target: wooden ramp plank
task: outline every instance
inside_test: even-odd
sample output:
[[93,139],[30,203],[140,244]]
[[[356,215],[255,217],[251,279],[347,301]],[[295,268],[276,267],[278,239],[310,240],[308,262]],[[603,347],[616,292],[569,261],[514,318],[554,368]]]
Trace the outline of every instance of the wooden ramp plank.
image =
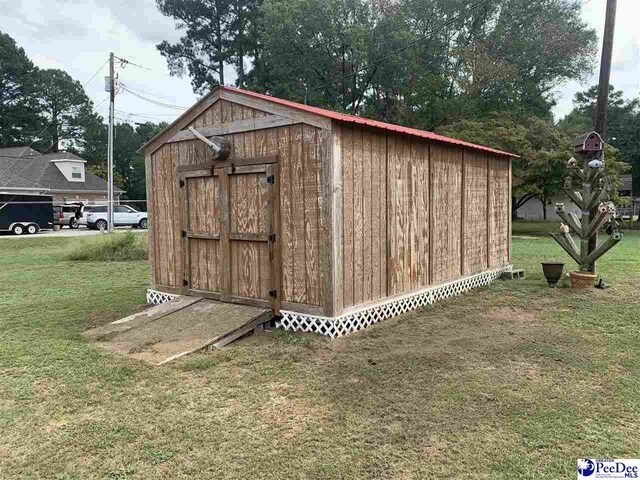
[[117,335],[158,320],[162,318],[192,305],[203,299],[199,297],[177,296],[169,302],[154,306],[143,311],[128,316],[124,318],[105,325],[88,330],[81,334],[86,338],[93,341],[105,341]]
[[[100,334],[84,335],[95,341],[97,345],[110,351],[123,354],[158,365],[162,365],[179,358],[213,346],[221,348],[274,317],[271,310],[244,305],[233,304],[198,298],[196,301],[180,309],[158,317],[154,321],[140,322],[132,328],[121,329],[122,325],[130,324],[131,322],[118,321],[101,328]],[[112,327],[113,332],[109,333],[107,327]]]

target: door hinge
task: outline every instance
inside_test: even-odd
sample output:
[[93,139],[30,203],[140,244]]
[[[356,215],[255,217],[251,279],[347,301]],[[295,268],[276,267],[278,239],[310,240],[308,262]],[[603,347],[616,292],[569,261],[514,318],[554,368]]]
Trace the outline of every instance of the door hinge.
[[186,238],[187,236],[187,232],[183,230],[181,232],[181,238]]
[[185,181],[184,180],[180,180],[179,183],[179,185],[182,189],[185,185]]
[[269,291],[269,296],[274,299],[276,299],[278,291],[275,289],[273,289]]
[[275,176],[273,175],[268,175],[266,179],[267,183],[271,184],[275,184]]
[[273,233],[268,236],[268,241],[271,242],[275,242],[276,240],[276,235],[277,234]]
[[189,280],[187,279],[183,279],[183,286],[189,286]]

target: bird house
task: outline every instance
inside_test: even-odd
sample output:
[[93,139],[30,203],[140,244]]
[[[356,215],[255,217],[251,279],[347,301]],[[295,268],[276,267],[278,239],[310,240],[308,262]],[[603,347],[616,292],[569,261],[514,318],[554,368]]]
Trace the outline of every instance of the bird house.
[[604,147],[604,142],[601,136],[595,131],[591,131],[584,134],[577,138],[574,143],[575,145],[575,152],[579,153],[594,152],[599,152],[603,151]]

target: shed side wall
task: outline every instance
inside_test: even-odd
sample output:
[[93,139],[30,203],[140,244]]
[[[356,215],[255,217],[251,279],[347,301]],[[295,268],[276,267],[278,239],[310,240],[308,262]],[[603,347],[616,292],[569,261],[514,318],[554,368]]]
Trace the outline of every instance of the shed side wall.
[[431,227],[432,238],[431,261],[432,268],[431,283],[440,283],[461,276],[461,253],[462,177],[463,149],[435,144],[431,144],[432,164],[432,198],[433,206],[432,210]]
[[510,218],[510,162],[502,158],[494,156],[489,156],[489,200],[488,204],[489,210],[489,223],[488,258],[489,266],[492,268],[508,264],[509,260]]
[[463,274],[468,275],[486,270],[488,266],[487,257],[488,240],[487,235],[488,228],[487,215],[487,188],[488,180],[487,176],[488,158],[487,153],[466,150],[464,156],[464,176],[463,225],[464,236],[463,243]]
[[387,297],[386,208],[386,177],[387,173],[386,156],[386,134],[377,133],[365,127],[341,125],[338,131],[341,137],[342,175],[342,238],[337,240],[342,244],[342,279],[337,279],[338,283],[336,287],[342,290],[343,306],[347,307]]
[[431,202],[430,171],[430,155],[429,144],[408,136],[396,135],[387,135],[388,145],[388,191],[387,195],[388,215],[387,226],[389,250],[388,267],[388,295],[393,295],[429,285],[429,211]]
[[342,273],[335,286],[345,309],[508,264],[509,251],[509,159],[470,149],[442,144],[409,136],[379,131],[363,126],[337,123],[333,133],[339,137],[342,172],[342,234],[337,239],[342,249],[340,261]]

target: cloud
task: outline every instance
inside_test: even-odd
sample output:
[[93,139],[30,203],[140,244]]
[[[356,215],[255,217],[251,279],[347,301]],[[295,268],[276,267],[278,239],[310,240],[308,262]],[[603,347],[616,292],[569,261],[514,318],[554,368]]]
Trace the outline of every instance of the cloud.
[[53,57],[45,55],[40,54],[36,54],[31,57],[31,59],[35,65],[41,68],[48,69],[53,69],[51,68],[60,69],[64,69],[64,65],[57,59]]
[[142,40],[150,43],[157,44],[165,40],[172,42],[176,41],[179,37],[179,33],[175,28],[175,22],[171,19],[162,15],[159,11],[154,0],[139,0],[135,2],[135,8],[130,0],[106,0],[101,4],[107,8],[115,20],[128,28],[128,30]]
[[86,26],[82,21],[78,21],[75,1],[64,0],[57,2],[56,8],[52,10],[50,2],[43,0],[29,2],[13,2],[9,0],[0,0],[0,10],[5,18],[17,23],[30,34],[47,41],[57,38],[76,37],[82,37],[90,34]]
[[[625,98],[630,99],[640,97],[640,32],[636,27],[637,20],[640,16],[640,1],[631,1],[629,2],[618,2],[617,9],[613,56],[612,61],[611,83],[614,87],[623,91]],[[573,107],[573,98],[576,93],[598,83],[599,69],[601,53],[599,48],[597,56],[597,65],[595,71],[583,82],[569,82],[557,91],[558,104],[554,109],[555,118],[561,118],[570,112]],[[606,0],[594,0],[583,7],[583,18],[589,26],[596,29],[599,37],[599,42],[601,46],[604,23]]]

